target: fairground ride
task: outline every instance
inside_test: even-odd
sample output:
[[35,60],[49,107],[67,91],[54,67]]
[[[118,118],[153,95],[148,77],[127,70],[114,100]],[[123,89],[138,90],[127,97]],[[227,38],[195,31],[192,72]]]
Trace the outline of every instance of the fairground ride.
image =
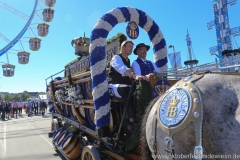
[[[235,39],[235,36],[239,36],[240,34],[240,27],[238,27],[230,28],[230,25],[228,11],[228,5],[232,6],[236,4],[236,0],[213,0],[213,2],[217,2],[213,5],[214,15],[214,20],[211,21],[207,23],[207,27],[209,31],[214,26],[215,26],[217,42],[217,46],[211,47],[210,46],[210,51],[211,55],[216,55],[219,59],[220,63],[227,63],[227,61],[230,61],[239,59],[240,49],[239,51],[238,45]],[[222,64],[221,66],[227,66],[223,64]],[[234,45],[234,41],[236,45],[235,47]],[[215,53],[218,52],[218,54]],[[224,71],[226,70],[221,70]]]
[[[4,14],[8,12],[15,15],[20,19],[24,19],[25,23],[24,27],[22,29],[18,27],[18,24],[15,24],[14,29],[15,30],[19,29],[19,33],[11,40],[9,40],[8,35],[9,31],[8,33],[1,33],[1,30],[0,33],[0,39],[2,38],[6,43],[6,45],[2,48],[0,48],[0,56],[6,55],[6,62],[0,62],[0,63],[4,64],[2,65],[3,71],[3,76],[7,77],[11,77],[14,76],[15,65],[11,64],[10,65],[8,53],[15,54],[18,56],[18,63],[21,64],[28,64],[29,60],[30,53],[25,50],[24,47],[23,42],[28,42],[29,44],[29,49],[32,51],[37,51],[40,49],[41,45],[41,39],[37,37],[33,29],[37,29],[37,35],[41,37],[45,37],[48,35],[49,31],[49,26],[51,26],[45,22],[50,22],[53,20],[54,16],[54,10],[51,8],[55,5],[56,1],[57,0],[36,0],[33,4],[32,11],[30,15],[23,13],[21,8],[20,6],[18,10],[12,6],[11,2],[4,1],[0,1],[0,12]],[[30,5],[33,3],[27,3],[26,2],[22,4],[24,5]],[[29,37],[25,37],[27,31],[30,36]],[[47,8],[43,8],[41,7],[44,3]],[[25,38],[30,39],[27,41],[21,40]],[[16,49],[16,44],[20,44],[19,45],[18,49]],[[11,25],[6,22],[5,21],[5,25]],[[40,16],[39,12],[42,12],[42,16]],[[11,21],[16,21],[16,19],[11,19]],[[36,22],[32,23],[34,19]],[[37,28],[33,28],[36,27],[37,24]]]

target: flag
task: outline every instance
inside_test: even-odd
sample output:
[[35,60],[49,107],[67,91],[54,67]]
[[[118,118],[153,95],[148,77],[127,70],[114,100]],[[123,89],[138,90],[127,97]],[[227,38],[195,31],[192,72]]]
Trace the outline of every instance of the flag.
[[172,53],[168,54],[168,57],[170,62],[173,69],[174,70],[181,69],[182,67],[181,60],[181,56],[180,52],[174,52],[176,53]]

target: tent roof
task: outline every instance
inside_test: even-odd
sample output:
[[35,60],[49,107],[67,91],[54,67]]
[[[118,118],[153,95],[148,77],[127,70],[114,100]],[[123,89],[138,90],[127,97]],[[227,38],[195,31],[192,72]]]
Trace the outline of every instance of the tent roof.
[[43,100],[47,99],[47,95],[39,95],[39,97],[42,101],[43,98]]

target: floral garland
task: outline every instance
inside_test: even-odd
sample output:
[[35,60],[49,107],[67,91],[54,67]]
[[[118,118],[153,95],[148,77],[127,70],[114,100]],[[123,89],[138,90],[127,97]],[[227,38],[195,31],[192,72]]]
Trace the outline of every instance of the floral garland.
[[110,105],[108,89],[108,82],[106,79],[107,74],[106,71],[106,59],[105,61],[106,53],[106,39],[109,33],[115,25],[119,23],[133,21],[135,22],[148,33],[148,35],[152,43],[154,55],[154,60],[156,65],[160,71],[167,71],[167,52],[166,43],[162,33],[159,28],[157,24],[144,12],[135,8],[127,7],[114,8],[116,9],[111,10],[100,18],[95,25],[90,38],[90,58],[92,82],[94,106],[95,107],[95,111],[96,129],[104,126],[108,126],[110,119]]
[[62,105],[63,101],[64,103],[67,97],[66,93],[66,89],[64,88],[60,88],[59,90],[55,91],[55,95],[56,99],[60,105],[61,103]]
[[67,97],[66,101],[71,101],[74,105],[76,107],[80,106],[78,105],[80,104],[84,104],[83,97],[83,95],[81,87],[79,85],[76,87],[72,87],[67,89],[68,91],[68,99]]
[[[55,91],[55,96],[58,103],[61,104],[65,102],[71,102],[73,103],[76,108],[77,106],[78,108],[79,104],[84,104],[83,97],[83,93],[81,87],[78,85],[77,87],[65,88],[60,88],[59,90]],[[49,96],[51,99],[51,94]],[[50,102],[52,99],[50,100],[49,98]]]

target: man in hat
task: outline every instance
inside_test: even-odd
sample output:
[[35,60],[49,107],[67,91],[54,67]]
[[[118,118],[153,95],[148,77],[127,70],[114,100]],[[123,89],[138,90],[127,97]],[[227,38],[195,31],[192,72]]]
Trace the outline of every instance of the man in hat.
[[139,76],[141,75],[146,77],[148,79],[153,76],[154,76],[155,73],[159,73],[159,71],[156,65],[152,62],[148,60],[146,60],[147,52],[149,50],[150,46],[146,45],[143,43],[139,43],[134,50],[134,54],[139,56],[138,57],[132,64],[132,67],[135,74]]

